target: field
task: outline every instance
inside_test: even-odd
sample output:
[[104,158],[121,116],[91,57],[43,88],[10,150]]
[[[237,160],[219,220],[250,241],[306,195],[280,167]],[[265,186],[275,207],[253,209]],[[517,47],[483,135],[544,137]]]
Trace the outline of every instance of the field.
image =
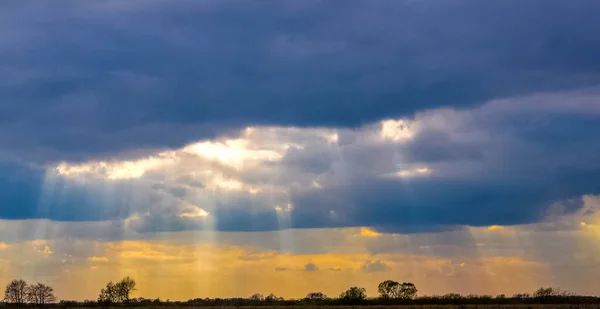
[[[468,305],[402,305],[380,306],[294,306],[243,306],[239,307],[233,306],[227,306],[211,307],[201,306],[197,307],[191,306],[148,306],[140,307],[138,308],[159,309],[165,309],[165,307],[173,309],[237,309],[241,308],[248,309],[547,309],[600,309],[600,304],[488,304],[484,305],[470,304]],[[76,308],[85,309],[86,307],[82,306]],[[123,308],[122,306],[113,308]],[[90,307],[94,309],[99,307]]]

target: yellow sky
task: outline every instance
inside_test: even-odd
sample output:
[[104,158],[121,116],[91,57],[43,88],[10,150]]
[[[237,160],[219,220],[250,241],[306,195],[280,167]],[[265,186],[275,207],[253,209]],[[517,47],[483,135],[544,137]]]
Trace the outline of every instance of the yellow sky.
[[[22,278],[30,282],[43,282],[53,286],[59,299],[96,299],[101,288],[109,281],[132,275],[138,283],[137,297],[183,300],[201,297],[247,297],[255,293],[274,294],[287,298],[300,298],[311,292],[321,292],[333,297],[351,286],[365,287],[369,296],[376,296],[378,283],[386,279],[414,282],[421,295],[453,293],[494,295],[499,294],[529,293],[542,286],[554,286],[579,294],[595,295],[600,288],[597,279],[600,275],[599,213],[587,211],[594,208],[599,200],[587,198],[584,210],[580,213],[558,216],[535,224],[512,226],[465,227],[435,233],[399,234],[381,233],[370,227],[314,229],[298,229],[264,232],[237,232],[191,231],[116,235],[116,239],[102,241],[90,236],[107,234],[97,233],[97,229],[110,227],[110,222],[57,222],[34,220],[16,221],[0,221],[0,233],[6,237],[24,237],[26,231],[36,229],[37,240],[0,241],[0,287],[13,278]],[[127,237],[132,240],[122,240],[118,237]]]
[[[543,284],[550,282],[551,271],[546,263],[508,256],[478,256],[465,252],[464,256],[443,257],[427,253],[429,249],[425,247],[421,253],[376,253],[352,249],[353,246],[366,247],[369,241],[381,240],[389,235],[377,236],[366,229],[343,229],[339,232],[347,236],[342,245],[349,253],[321,253],[303,254],[285,253],[278,250],[263,250],[250,246],[209,243],[189,243],[175,244],[170,240],[126,241],[103,242],[88,240],[78,240],[73,244],[57,241],[34,241],[2,245],[0,251],[0,284],[5,284],[11,277],[22,277],[29,281],[42,281],[53,285],[60,299],[95,299],[101,287],[110,280],[116,280],[127,275],[137,279],[138,285],[137,296],[177,300],[185,300],[198,297],[246,297],[254,293],[267,294],[271,293],[288,298],[299,298],[310,292],[320,291],[330,296],[336,296],[344,289],[354,285],[365,287],[370,295],[375,296],[378,282],[388,279],[414,282],[422,294],[442,294],[452,292],[490,294],[528,292]],[[311,271],[307,271],[306,266],[310,263],[315,264]],[[345,251],[338,248],[331,251]]]
[[[551,208],[547,217],[534,224],[514,226],[438,226],[430,226],[427,233],[410,233],[412,226],[325,228],[329,226],[352,226],[357,220],[346,218],[345,203],[322,203],[318,212],[321,229],[290,229],[294,210],[304,206],[294,204],[293,191],[309,196],[365,176],[355,165],[363,163],[341,155],[343,148],[351,146],[381,152],[393,160],[374,160],[365,166],[374,179],[393,178],[410,188],[410,180],[441,176],[449,177],[455,170],[402,161],[397,152],[429,125],[436,127],[438,123],[421,114],[418,121],[387,120],[355,130],[314,128],[260,127],[247,128],[237,136],[196,142],[177,149],[160,150],[149,156],[130,160],[102,160],[60,164],[48,168],[39,211],[45,213],[51,199],[67,199],[70,190],[92,192],[90,200],[103,200],[96,206],[100,213],[123,213],[122,217],[99,221],[61,222],[46,220],[0,221],[0,285],[16,277],[53,284],[60,299],[96,299],[100,288],[109,281],[130,275],[138,281],[138,296],[178,300],[202,297],[246,297],[254,293],[274,294],[287,298],[300,298],[311,292],[321,292],[334,297],[350,286],[365,287],[370,296],[375,296],[377,284],[388,279],[414,282],[420,294],[471,293],[496,295],[530,292],[541,286],[553,286],[588,295],[600,289],[595,279],[600,276],[599,241],[600,197],[582,196],[583,207],[574,213]],[[314,149],[324,150],[305,154],[311,161],[330,153],[334,168],[318,171],[281,164],[288,152]],[[248,226],[239,228],[237,218],[243,218]],[[402,232],[408,234],[389,234],[386,228]],[[343,136],[354,144],[338,143]],[[218,217],[220,212],[239,215]],[[221,230],[246,231],[232,234]],[[61,185],[67,179],[73,187]],[[251,232],[247,230],[269,230],[265,232]]]

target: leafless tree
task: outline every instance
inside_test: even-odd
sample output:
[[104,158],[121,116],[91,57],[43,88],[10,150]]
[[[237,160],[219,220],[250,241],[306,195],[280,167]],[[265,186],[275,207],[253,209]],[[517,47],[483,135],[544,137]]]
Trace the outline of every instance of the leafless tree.
[[24,280],[20,279],[15,279],[6,285],[4,300],[5,302],[15,304],[19,306],[23,305],[27,300],[27,295],[28,285]]
[[281,297],[278,297],[274,294],[272,293],[266,297],[265,298],[264,300],[270,302],[278,301],[282,301],[285,300]]
[[309,292],[305,298],[305,299],[310,300],[322,300],[327,299],[327,296],[325,295],[321,292],[311,292],[310,294]]
[[124,303],[129,303],[132,292],[136,290],[136,281],[128,276],[124,278],[120,281],[116,283],[110,282],[101,291],[98,300],[99,304],[100,303],[108,304],[121,302]]
[[100,294],[98,298],[98,303],[107,304],[117,303],[118,299],[117,290],[114,283],[111,280],[106,286],[105,288],[102,288]]
[[52,287],[42,283],[38,283],[34,285],[30,285],[27,289],[27,298],[28,302],[34,304],[42,306],[46,304],[55,302],[56,298],[53,292],[54,292]]
[[127,276],[115,285],[117,296],[118,294],[118,299],[120,302],[129,303],[132,292],[136,290],[136,284],[135,280]]
[[264,296],[262,294],[258,293],[256,293],[249,297],[249,300],[256,301],[262,301],[264,300]]

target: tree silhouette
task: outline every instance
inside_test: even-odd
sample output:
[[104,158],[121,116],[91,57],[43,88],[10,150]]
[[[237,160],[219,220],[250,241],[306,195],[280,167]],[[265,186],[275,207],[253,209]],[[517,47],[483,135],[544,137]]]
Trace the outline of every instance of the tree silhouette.
[[46,304],[55,302],[56,298],[53,293],[54,292],[52,287],[42,283],[38,283],[34,285],[30,285],[27,289],[27,299],[30,303],[42,306]]
[[405,282],[400,285],[397,295],[397,298],[408,299],[413,299],[415,298],[417,294],[417,290],[416,286],[412,283],[409,282]]
[[15,304],[19,306],[23,305],[27,300],[27,295],[28,285],[24,280],[20,279],[15,279],[8,283],[5,290],[4,302]]
[[264,296],[262,294],[258,293],[256,293],[249,297],[249,300],[256,301],[260,301],[264,300]]
[[129,303],[132,292],[136,290],[136,284],[135,280],[134,280],[128,276],[124,277],[121,281],[116,284],[115,285],[116,291],[118,298],[119,301],[125,303]]
[[463,296],[457,293],[447,293],[449,294],[444,294],[442,297],[442,299],[453,300],[458,300],[462,298],[463,298]]
[[390,280],[385,280],[378,285],[378,291],[380,294],[381,298],[389,299],[390,298],[397,298],[398,296],[398,292],[400,285],[398,282]]
[[554,291],[552,287],[544,288],[545,287],[540,287],[539,289],[534,292],[533,297],[547,297],[552,296],[554,295]]
[[405,282],[401,284],[395,281],[391,280],[385,280],[378,285],[378,291],[380,294],[381,298],[388,299],[394,298],[405,299],[413,299],[416,297],[417,289],[414,284],[409,282]]
[[328,297],[321,292],[311,292],[306,295],[305,299],[310,300],[323,300],[327,298]]
[[341,293],[340,295],[340,299],[351,302],[358,302],[363,300],[366,299],[366,290],[363,288],[356,287],[352,287],[347,290]]
[[106,286],[106,287],[102,289],[98,298],[98,303],[106,304],[110,304],[118,302],[118,296],[117,289],[115,285],[111,280]]
[[512,296],[512,298],[517,299],[524,299],[529,298],[532,296],[528,293],[517,293]]
[[116,283],[114,283],[111,281],[102,289],[98,298],[98,303],[109,304],[121,302],[124,303],[129,303],[132,292],[136,290],[136,281],[128,276]]
[[267,296],[264,300],[270,302],[278,301],[282,301],[285,300],[281,297],[277,297],[275,294],[271,293],[271,294]]
[[539,289],[534,292],[533,297],[539,298],[544,297],[560,296],[564,297],[569,296],[573,296],[575,295],[559,288],[555,288],[549,287],[548,288],[540,287]]

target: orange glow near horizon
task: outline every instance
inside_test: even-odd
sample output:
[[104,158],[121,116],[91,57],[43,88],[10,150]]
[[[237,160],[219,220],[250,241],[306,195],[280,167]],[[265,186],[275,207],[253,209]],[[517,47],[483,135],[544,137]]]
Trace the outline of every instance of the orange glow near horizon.
[[[376,296],[376,284],[387,279],[409,281],[416,284],[421,294],[442,294],[451,292],[468,293],[513,293],[532,290],[549,275],[545,264],[514,257],[490,257],[453,259],[422,255],[406,254],[325,253],[319,254],[292,254],[273,251],[260,251],[244,246],[230,246],[211,244],[190,244],[174,245],[167,241],[129,241],[105,242],[89,241],[78,245],[92,246],[95,255],[80,259],[71,256],[67,261],[67,256],[56,251],[53,242],[41,242],[15,243],[3,250],[2,260],[17,263],[19,258],[16,254],[30,247],[39,253],[32,263],[43,265],[58,263],[53,276],[45,277],[26,269],[20,275],[28,281],[42,280],[55,286],[57,294],[61,299],[95,299],[100,288],[107,282],[128,275],[134,277],[138,283],[138,296],[177,300],[185,300],[198,297],[246,297],[254,293],[271,293],[288,298],[297,298],[316,290],[332,296],[352,285],[367,287],[369,295]],[[493,290],[478,283],[484,280],[494,280],[499,284]],[[305,266],[310,263],[316,266],[316,271],[305,271]],[[0,284],[5,284],[9,277],[3,275]],[[385,265],[385,268],[377,268],[372,265]],[[364,236],[364,227],[359,233]],[[14,251],[6,253],[12,247]]]

